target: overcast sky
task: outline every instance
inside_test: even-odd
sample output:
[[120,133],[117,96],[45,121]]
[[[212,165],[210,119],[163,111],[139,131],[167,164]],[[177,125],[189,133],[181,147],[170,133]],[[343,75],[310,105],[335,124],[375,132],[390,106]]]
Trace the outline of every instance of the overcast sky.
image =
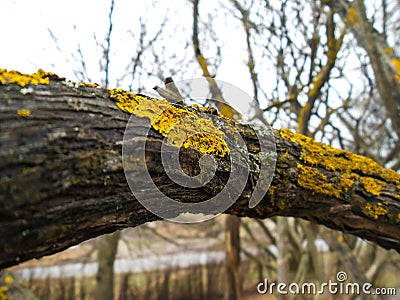
[[[0,5],[0,20],[3,29],[0,34],[3,45],[0,49],[0,66],[28,72],[34,71],[39,67],[48,69],[50,68],[64,75],[72,74],[65,63],[71,53],[75,53],[79,43],[81,45],[85,54],[89,53],[85,59],[98,59],[89,50],[95,51],[94,33],[101,42],[108,28],[108,15],[111,0],[75,0],[63,1],[41,0],[37,1],[25,0],[1,0]],[[114,23],[113,42],[117,43],[125,40],[128,30],[134,31],[140,14],[145,20],[150,14],[146,6],[152,1],[140,1],[116,0],[113,22]],[[167,1],[160,1],[159,9],[150,11],[153,20],[161,20],[167,9],[161,5]],[[58,52],[56,46],[49,33],[49,29],[53,32],[63,53]],[[125,52],[123,47],[118,50],[114,49],[113,53]],[[158,28],[156,23],[153,28]]]
[[[107,30],[110,0],[80,0],[60,1],[44,0],[40,1],[22,0],[0,0],[0,20],[2,30],[0,34],[2,45],[0,49],[0,67],[28,72],[35,72],[39,67],[73,79],[73,74],[70,53],[76,53],[77,45],[80,44],[90,68],[91,63],[97,68],[99,54],[92,35],[96,33],[97,38],[102,41]],[[112,64],[125,66],[135,49],[129,31],[137,32],[139,28],[139,18],[145,19],[150,36],[154,35],[159,28],[166,15],[169,19],[169,28],[165,29],[171,31],[171,43],[166,50],[182,56],[184,51],[193,51],[193,48],[183,49],[184,45],[179,37],[174,38],[173,34],[181,33],[172,31],[185,30],[189,37],[192,29],[192,12],[190,6],[186,0],[170,1],[158,1],[156,7],[152,7],[152,1],[116,0],[113,18],[114,28],[112,39]],[[251,88],[249,83],[243,84],[243,78],[236,80],[234,75],[246,69],[238,70],[239,65],[243,68],[243,60],[234,49],[241,48],[238,44],[243,43],[244,35],[240,32],[225,31],[221,39],[229,40],[229,46],[223,55],[230,57],[227,65],[222,64],[218,73],[219,78],[240,85],[244,88]],[[57,39],[62,52],[58,51],[54,42],[49,33],[49,28]],[[224,30],[223,17],[219,29]],[[112,69],[117,73],[122,70],[117,68]]]
[[[99,71],[99,60],[102,54],[94,39],[95,34],[98,41],[103,42],[108,29],[108,17],[111,0],[73,0],[65,1],[43,0],[34,1],[28,0],[0,0],[1,41],[0,54],[0,68],[12,69],[27,73],[35,72],[39,68],[54,72],[60,76],[77,81],[73,71],[80,68],[71,55],[77,56],[78,45],[80,46],[89,72],[90,81],[100,83],[102,76]],[[168,18],[167,26],[163,30],[166,48],[160,53],[168,57],[176,56],[177,60],[192,56],[194,51],[191,43],[192,23],[192,7],[188,0],[160,1],[149,1],[115,0],[111,50],[110,79],[110,87],[130,88],[127,84],[115,82],[125,71],[127,65],[136,52],[140,28],[139,18],[145,21],[149,39],[160,29],[163,19]],[[218,12],[218,18],[213,19],[214,29],[222,46],[222,54],[223,59],[218,69],[217,79],[229,82],[252,96],[252,87],[246,67],[245,37],[239,21],[229,14]],[[155,85],[160,85],[159,78],[138,81],[131,87],[135,92],[140,86],[150,92]],[[196,61],[192,60],[192,72],[176,75],[176,79],[187,79],[199,77],[202,73]],[[217,5],[217,1],[207,1],[207,5],[200,6],[200,13],[203,18],[209,18],[208,13],[213,11],[213,5]],[[249,104],[242,101],[232,101],[231,104],[243,113],[249,108]],[[49,29],[57,40],[57,46],[51,35]],[[214,53],[206,53],[211,60]],[[165,70],[165,77],[170,76],[169,71]],[[235,22],[238,30],[232,30]],[[145,55],[141,61],[147,61]],[[177,63],[177,68],[183,67]]]

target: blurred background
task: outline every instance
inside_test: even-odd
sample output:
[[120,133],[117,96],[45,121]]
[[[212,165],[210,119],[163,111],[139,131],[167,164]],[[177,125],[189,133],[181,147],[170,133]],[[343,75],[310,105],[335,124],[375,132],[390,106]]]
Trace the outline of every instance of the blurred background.
[[[30,73],[40,68],[71,80],[98,83],[103,87],[118,87],[142,93],[148,93],[166,77],[172,76],[175,81],[205,76],[229,82],[249,94],[252,101],[245,103],[232,99],[224,99],[239,111],[245,119],[262,124],[270,123],[273,128],[288,128],[333,146],[372,158],[385,167],[400,171],[400,33],[400,0],[351,1],[305,0],[264,1],[260,0],[217,0],[135,1],[123,0],[57,1],[1,0],[0,5],[0,20],[1,28],[0,67]],[[261,282],[313,282],[317,284],[336,279],[337,272],[344,271],[351,282],[370,282],[376,287],[400,287],[400,256],[394,251],[388,251],[342,232],[335,232],[302,220],[287,218],[274,218],[266,220],[240,219],[234,216],[222,215],[214,219],[198,224],[180,224],[162,221],[147,224],[87,241],[58,254],[27,262],[4,271],[0,280],[0,300],[6,289],[13,299],[278,299],[333,299],[335,295],[259,295],[257,285]],[[358,295],[341,295],[340,299],[364,299]],[[384,299],[397,299],[389,296]]]

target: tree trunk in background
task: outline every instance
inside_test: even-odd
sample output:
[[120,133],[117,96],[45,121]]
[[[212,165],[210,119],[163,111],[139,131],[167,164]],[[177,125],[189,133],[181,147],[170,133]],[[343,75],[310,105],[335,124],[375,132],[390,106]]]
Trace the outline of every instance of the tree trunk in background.
[[[290,251],[291,250],[288,246],[290,245],[289,238],[288,233],[289,235],[289,228],[288,223],[286,218],[279,217],[277,220],[277,247],[278,251],[277,256],[277,277],[279,282],[283,282],[287,283],[290,275],[290,268],[289,259],[291,254]],[[286,297],[282,295],[278,295],[279,299],[283,299]]]
[[100,300],[110,300],[114,299],[114,268],[113,268],[118,246],[118,242],[120,237],[120,230],[110,234],[102,235],[96,239],[97,245],[97,256],[98,270],[96,278],[96,295],[95,299]]
[[[145,119],[121,110],[110,97],[110,91],[83,85],[77,87],[53,76],[50,81],[40,85],[31,85],[24,89],[16,84],[0,85],[0,267],[6,267],[31,259],[58,252],[90,238],[159,219],[145,208],[134,198],[127,185],[123,170],[120,145],[128,119],[141,124]],[[375,242],[385,248],[400,251],[400,230],[399,226],[400,206],[400,175],[392,170],[383,168],[370,159],[345,151],[339,150],[286,130],[274,131],[277,156],[276,169],[270,189],[264,196],[260,204],[253,208],[248,206],[254,186],[258,179],[261,154],[250,126],[232,121],[222,125],[224,131],[237,130],[246,144],[249,152],[250,173],[248,178],[236,178],[248,181],[240,197],[225,213],[244,217],[265,218],[279,215],[298,217]],[[163,193],[180,201],[202,202],[205,195],[212,197],[215,190],[199,188],[187,190],[171,184],[165,172],[160,172],[160,154],[163,135],[152,128],[146,140],[146,159],[148,171],[154,181],[164,188]],[[194,175],[193,162],[199,160],[199,152],[191,147],[180,149],[181,168]],[[216,157],[218,166],[216,174],[217,178],[228,178],[230,173],[228,157]],[[203,111],[192,108],[195,117],[208,118]],[[148,104],[157,108],[160,102],[153,98]]]
[[396,131],[398,137],[400,137],[400,83],[400,71],[396,65],[400,60],[393,55],[393,49],[390,48],[384,36],[379,33],[368,19],[366,15],[366,8],[363,0],[348,1],[344,0],[328,0],[323,2],[327,5],[331,6],[342,19],[346,25],[346,28],[350,29],[357,41],[358,45],[365,49],[370,59],[370,62],[374,72],[376,84],[380,95],[381,100],[387,111],[393,127]]
[[241,284],[239,271],[240,263],[240,220],[237,216],[231,215],[227,215],[225,222],[225,247],[226,257],[225,261],[226,267],[226,277],[227,283],[224,298],[228,300],[232,300],[239,299],[241,290]]

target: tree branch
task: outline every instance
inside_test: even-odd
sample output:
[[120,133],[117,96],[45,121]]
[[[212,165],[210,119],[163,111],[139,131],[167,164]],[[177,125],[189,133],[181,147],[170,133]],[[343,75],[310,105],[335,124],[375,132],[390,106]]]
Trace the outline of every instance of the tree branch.
[[[93,237],[127,227],[132,227],[159,219],[143,207],[132,195],[125,179],[122,161],[121,148],[125,128],[130,115],[127,111],[134,112],[131,121],[138,124],[149,117],[140,116],[135,110],[136,103],[146,101],[146,112],[158,109],[168,103],[169,119],[174,119],[177,113],[190,113],[194,118],[207,119],[206,110],[202,108],[173,105],[167,102],[119,90],[100,89],[87,84],[73,84],[41,70],[32,75],[25,75],[0,69],[0,268],[8,267],[30,259],[58,252]],[[277,165],[271,186],[261,202],[254,209],[248,206],[255,182],[259,179],[259,167],[264,156],[260,152],[259,145],[251,126],[229,120],[224,126],[231,126],[243,137],[249,153],[250,172],[244,191],[227,213],[250,218],[266,218],[277,215],[298,217],[372,241],[387,249],[394,249],[400,252],[400,175],[394,171],[383,168],[370,159],[331,147],[285,129],[274,132],[277,152]],[[174,184],[162,169],[160,161],[161,144],[164,138],[161,128],[153,123],[146,142],[146,157],[147,167],[152,179],[164,194],[178,201],[198,202],[219,192],[219,188],[230,173],[229,155],[214,155],[218,165],[214,179],[204,187],[189,189]],[[196,175],[197,170],[196,163],[202,155],[202,148],[196,147],[181,148],[180,153],[181,168],[190,175]],[[136,172],[133,164],[130,171]]]

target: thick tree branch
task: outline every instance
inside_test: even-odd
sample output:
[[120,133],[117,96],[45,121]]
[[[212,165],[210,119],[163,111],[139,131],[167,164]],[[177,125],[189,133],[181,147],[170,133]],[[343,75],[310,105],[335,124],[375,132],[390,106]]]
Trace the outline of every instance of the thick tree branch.
[[[79,85],[67,82],[42,71],[30,76],[25,76],[0,70],[0,267],[7,267],[26,260],[54,253],[98,235],[156,220],[159,218],[146,210],[132,195],[126,181],[122,165],[121,144],[130,113],[140,101],[146,102],[146,113],[166,105],[166,101],[157,100],[119,90],[102,89],[83,84]],[[230,120],[227,124],[239,132],[245,141],[249,155],[250,174],[244,190],[239,198],[227,213],[245,217],[264,218],[278,215],[298,217],[373,241],[385,248],[400,251],[400,175],[394,171],[383,168],[370,159],[333,148],[287,130],[274,131],[277,150],[277,165],[272,184],[260,204],[250,209],[248,205],[254,185],[258,180],[260,161],[266,157],[260,154],[259,144],[251,127]],[[153,125],[148,136],[146,146],[146,160],[148,170],[153,180],[164,194],[179,201],[197,202],[214,195],[230,174],[229,155],[215,155],[218,166],[215,178],[207,186],[188,190],[172,183],[163,170],[160,161],[161,144],[164,138],[161,127]],[[194,176],[198,170],[195,163],[201,156],[202,147],[181,148],[180,159],[183,171]],[[190,113],[193,118],[206,119],[207,110],[168,104],[169,119],[174,119],[178,114]],[[147,118],[138,114],[131,119],[138,124]],[[130,171],[136,172],[133,164]]]

